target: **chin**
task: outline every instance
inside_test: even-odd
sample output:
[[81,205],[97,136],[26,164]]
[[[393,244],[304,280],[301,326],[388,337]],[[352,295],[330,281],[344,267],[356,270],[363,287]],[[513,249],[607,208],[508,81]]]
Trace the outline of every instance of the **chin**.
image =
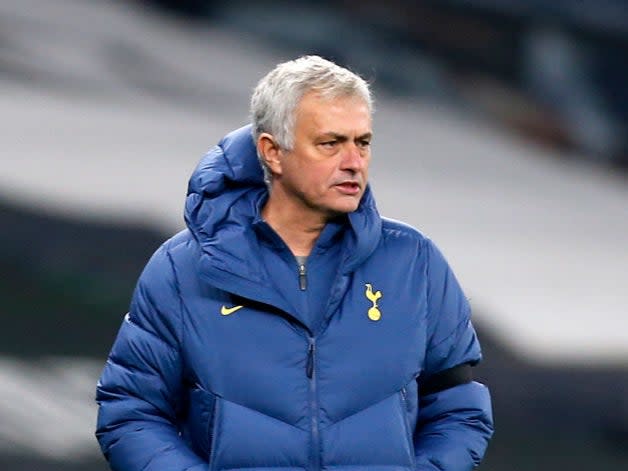
[[356,196],[340,198],[325,202],[322,202],[316,206],[317,208],[328,216],[332,218],[337,216],[349,214],[357,210],[361,200],[362,194],[358,197]]
[[330,208],[331,212],[337,215],[346,214],[351,213],[357,210],[359,206],[359,200],[354,203],[340,204],[332,208]]

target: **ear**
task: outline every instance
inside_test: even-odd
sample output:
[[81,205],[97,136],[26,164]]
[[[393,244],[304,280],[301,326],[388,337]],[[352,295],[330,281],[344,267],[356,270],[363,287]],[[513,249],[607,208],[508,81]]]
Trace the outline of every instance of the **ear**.
[[273,175],[279,175],[282,173],[281,162],[282,150],[271,134],[267,133],[261,133],[257,142],[257,149],[260,156],[261,156]]

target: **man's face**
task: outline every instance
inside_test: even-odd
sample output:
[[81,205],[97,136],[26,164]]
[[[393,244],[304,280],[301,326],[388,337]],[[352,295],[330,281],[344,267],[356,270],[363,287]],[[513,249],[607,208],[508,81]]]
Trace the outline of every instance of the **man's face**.
[[281,150],[280,155],[280,174],[273,176],[273,191],[280,185],[283,193],[295,209],[318,214],[328,219],[342,213],[348,213],[356,210],[366,187],[370,157],[371,126],[372,122],[368,106],[360,97],[323,98],[313,92],[304,95],[297,108],[294,135],[294,145],[291,151]]

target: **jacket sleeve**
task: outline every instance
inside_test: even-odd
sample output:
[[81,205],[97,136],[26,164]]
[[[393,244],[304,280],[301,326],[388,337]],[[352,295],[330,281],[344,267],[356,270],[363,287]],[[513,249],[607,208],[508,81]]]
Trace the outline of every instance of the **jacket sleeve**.
[[123,322],[110,353],[97,387],[96,400],[99,405],[96,435],[103,452],[113,471],[207,471],[207,464],[189,448],[181,438],[175,423],[180,402],[182,375],[181,353],[179,348],[181,327],[179,298],[173,268],[166,249],[162,246],[153,256],[142,273],[134,293],[130,309]]
[[475,364],[481,360],[480,346],[470,319],[470,310],[468,302],[447,262],[433,243],[428,240],[428,317],[427,348],[424,370],[419,378],[419,414],[414,437],[418,471],[467,471],[477,466],[482,459],[493,432],[493,423],[490,397],[487,387],[477,382],[469,382],[428,394],[420,394],[422,379],[465,363]]

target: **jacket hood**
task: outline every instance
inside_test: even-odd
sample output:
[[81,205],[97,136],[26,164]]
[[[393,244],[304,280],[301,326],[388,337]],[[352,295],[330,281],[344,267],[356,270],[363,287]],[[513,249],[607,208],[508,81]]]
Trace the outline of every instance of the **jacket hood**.
[[[184,215],[187,226],[200,245],[203,253],[202,268],[217,269],[251,281],[263,282],[265,270],[256,264],[257,240],[253,232],[252,224],[259,215],[260,203],[267,198],[268,193],[252,136],[250,124],[228,134],[202,158],[189,181]],[[369,184],[357,210],[348,215],[350,229],[345,236],[346,247],[343,271],[347,274],[376,249],[381,233],[381,222]]]
[[263,172],[258,160],[249,125],[233,131],[226,136],[202,158],[189,180],[184,215],[187,226],[198,241],[202,243],[214,237],[235,203],[248,193],[267,193],[263,177]]

